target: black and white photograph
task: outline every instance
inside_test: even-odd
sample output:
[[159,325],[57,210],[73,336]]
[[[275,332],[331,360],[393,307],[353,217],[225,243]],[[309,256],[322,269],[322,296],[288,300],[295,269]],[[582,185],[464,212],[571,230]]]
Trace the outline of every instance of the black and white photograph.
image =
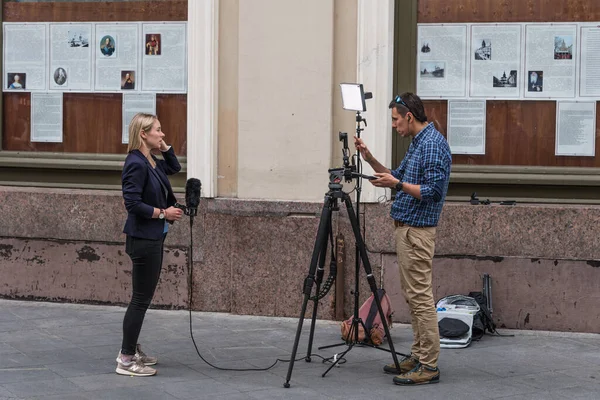
[[22,90],[26,89],[26,73],[8,73],[7,76],[7,88],[10,90]]
[[517,70],[510,70],[508,75],[506,71],[503,71],[499,74],[494,74],[493,79],[493,87],[496,88],[506,87],[513,88],[517,87]]
[[59,67],[54,70],[53,78],[55,83],[60,86],[64,86],[66,84],[67,80],[67,73],[64,67]]
[[555,36],[554,41],[554,60],[573,60],[573,36],[563,35],[565,36]]
[[528,91],[531,92],[542,92],[543,90],[543,71],[528,71]]
[[490,39],[482,39],[480,40],[476,40],[473,42],[477,45],[475,47],[476,49],[474,53],[475,60],[492,60],[492,45]]
[[68,45],[71,47],[89,47],[89,38],[87,33],[79,31],[73,31],[69,30],[68,33]]
[[445,77],[445,73],[446,63],[444,62],[438,62],[433,61],[429,62],[420,62],[420,77],[424,79],[426,78],[439,79]]
[[431,52],[430,44],[427,42],[423,42],[421,46],[421,52],[423,53],[427,53]]

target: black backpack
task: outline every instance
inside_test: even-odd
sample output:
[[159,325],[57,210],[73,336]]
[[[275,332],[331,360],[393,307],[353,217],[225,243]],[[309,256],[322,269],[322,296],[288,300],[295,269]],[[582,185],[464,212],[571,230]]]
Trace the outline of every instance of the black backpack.
[[487,332],[494,334],[499,334],[496,330],[496,326],[492,318],[492,316],[487,306],[487,302],[482,292],[471,292],[467,295],[476,300],[480,307],[480,310],[474,315],[472,329],[472,340],[479,340]]

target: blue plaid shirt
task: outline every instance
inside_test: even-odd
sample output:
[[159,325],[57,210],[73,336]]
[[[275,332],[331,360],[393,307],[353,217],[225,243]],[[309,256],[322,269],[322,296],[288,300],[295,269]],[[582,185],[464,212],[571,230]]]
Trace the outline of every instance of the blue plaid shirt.
[[398,192],[392,205],[390,214],[392,218],[413,227],[432,227],[437,226],[448,188],[451,168],[451,152],[448,143],[441,133],[436,130],[433,123],[429,123],[424,129],[415,136],[404,158],[399,167],[391,172],[394,177],[405,183],[420,185],[421,200],[417,199],[402,191]]

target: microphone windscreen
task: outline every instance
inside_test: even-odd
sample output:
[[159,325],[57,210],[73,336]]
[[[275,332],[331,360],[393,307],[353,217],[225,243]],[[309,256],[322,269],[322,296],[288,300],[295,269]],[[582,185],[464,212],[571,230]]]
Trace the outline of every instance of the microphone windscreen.
[[195,178],[189,178],[186,183],[185,194],[186,206],[192,208],[197,208],[199,204],[200,200],[201,184],[200,180]]

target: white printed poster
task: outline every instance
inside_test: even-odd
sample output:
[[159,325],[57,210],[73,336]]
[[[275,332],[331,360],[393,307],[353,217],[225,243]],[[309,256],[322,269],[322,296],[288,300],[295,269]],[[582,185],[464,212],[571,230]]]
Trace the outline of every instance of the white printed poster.
[[521,48],[522,26],[518,24],[490,24],[488,25],[471,25],[470,67],[470,96],[475,97],[498,98],[520,98],[522,77]]
[[47,46],[47,24],[25,23],[4,23],[3,49],[4,53],[3,58],[4,67],[3,86],[3,91],[20,91],[43,90],[47,90],[47,83],[46,79],[48,67]]
[[156,23],[154,24],[143,24],[142,35],[143,46],[142,67],[143,78],[142,85],[142,91],[157,91],[162,92],[185,93],[187,86],[187,52],[186,23]]
[[61,143],[63,140],[63,97],[62,93],[39,93],[35,92],[31,94],[31,142],[48,142]]
[[528,24],[525,30],[526,43],[525,52],[525,78],[526,82],[524,96],[534,98],[574,98],[576,94],[576,70],[577,26],[573,24]]
[[448,119],[447,123],[448,129],[448,140],[452,154],[485,154],[486,111],[486,100],[448,100]]
[[467,48],[467,25],[419,25],[418,29],[417,78],[417,94],[425,98],[430,97],[441,98],[466,96],[467,84],[466,76],[467,72],[466,56]]
[[140,112],[156,115],[156,94],[152,93],[123,93],[122,114],[122,121],[123,125],[122,136],[122,143],[126,144],[129,143],[129,124],[135,115]]
[[59,90],[73,90],[90,91],[92,88],[92,56],[90,47],[90,43],[92,32],[92,24],[50,24],[50,62],[49,75],[50,89]]
[[581,46],[580,67],[581,71],[579,85],[579,95],[582,97],[600,97],[600,26],[595,25],[593,26],[585,26],[581,27]]
[[141,78],[138,69],[141,49],[139,45],[139,24],[125,24],[96,24],[94,49],[95,55],[95,81],[94,86],[96,91],[134,91],[139,90]]
[[556,152],[554,153],[558,156],[595,156],[596,116],[596,102],[564,102],[557,102]]

